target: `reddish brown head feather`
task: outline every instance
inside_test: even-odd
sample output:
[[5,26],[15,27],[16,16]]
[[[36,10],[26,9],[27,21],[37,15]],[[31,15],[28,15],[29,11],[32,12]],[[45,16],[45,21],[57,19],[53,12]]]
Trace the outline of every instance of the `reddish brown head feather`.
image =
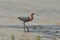
[[32,13],[29,18],[30,18],[30,21],[34,20],[33,19],[33,15],[35,15],[35,13]]

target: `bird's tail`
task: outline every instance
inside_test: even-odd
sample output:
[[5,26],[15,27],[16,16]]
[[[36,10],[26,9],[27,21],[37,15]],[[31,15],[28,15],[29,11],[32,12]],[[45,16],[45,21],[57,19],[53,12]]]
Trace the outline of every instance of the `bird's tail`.
[[20,17],[17,18],[20,19]]

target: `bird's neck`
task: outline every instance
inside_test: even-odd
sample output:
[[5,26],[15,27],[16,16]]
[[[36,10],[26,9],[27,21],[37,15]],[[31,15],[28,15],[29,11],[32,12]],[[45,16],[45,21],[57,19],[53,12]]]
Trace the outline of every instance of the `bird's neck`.
[[31,22],[33,19],[33,15],[29,15],[31,16],[29,17]]

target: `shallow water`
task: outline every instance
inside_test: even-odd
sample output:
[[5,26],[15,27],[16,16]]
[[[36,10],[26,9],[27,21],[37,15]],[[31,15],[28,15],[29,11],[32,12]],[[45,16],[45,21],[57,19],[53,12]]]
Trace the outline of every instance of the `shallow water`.
[[[56,37],[60,38],[60,26],[56,25],[32,25],[30,26],[26,26],[29,28],[30,32],[39,33],[45,34],[45,35],[41,37],[53,38],[51,37]],[[6,25],[3,27],[2,25],[1,28],[16,28],[20,30],[21,31],[25,30],[24,29],[23,27],[25,26],[19,25]]]

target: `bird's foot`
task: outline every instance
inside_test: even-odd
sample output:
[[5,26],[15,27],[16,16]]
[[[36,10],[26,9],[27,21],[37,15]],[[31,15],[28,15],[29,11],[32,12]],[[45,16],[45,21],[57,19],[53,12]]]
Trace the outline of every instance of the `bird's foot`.
[[26,32],[25,30],[24,32]]
[[24,32],[29,32],[29,29],[28,31],[24,30]]
[[27,32],[29,32],[28,30]]
[[25,32],[26,32],[25,28],[24,31]]
[[29,30],[27,31],[28,30],[24,30],[24,32],[29,32]]
[[28,32],[31,30],[27,29],[27,33]]

